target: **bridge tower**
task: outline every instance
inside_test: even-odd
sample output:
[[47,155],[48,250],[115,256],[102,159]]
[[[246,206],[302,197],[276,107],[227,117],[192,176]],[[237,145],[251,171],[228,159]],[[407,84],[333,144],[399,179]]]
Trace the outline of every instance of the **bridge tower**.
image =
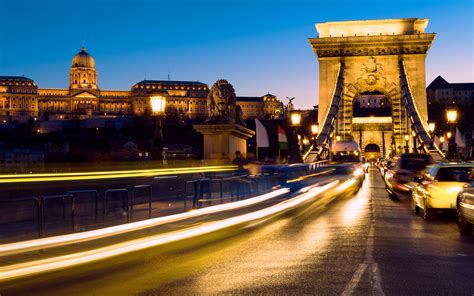
[[[352,139],[360,143],[362,151],[368,146],[371,152],[376,152],[378,147],[380,154],[395,153],[417,149],[427,151],[432,148],[427,129],[427,108],[425,72],[425,61],[426,55],[435,37],[435,33],[424,33],[429,19],[408,18],[399,19],[331,22],[316,24],[319,37],[308,39],[319,61],[319,110],[318,119],[322,130],[317,141],[319,146],[329,147],[335,139]],[[411,136],[406,142],[406,135]]]

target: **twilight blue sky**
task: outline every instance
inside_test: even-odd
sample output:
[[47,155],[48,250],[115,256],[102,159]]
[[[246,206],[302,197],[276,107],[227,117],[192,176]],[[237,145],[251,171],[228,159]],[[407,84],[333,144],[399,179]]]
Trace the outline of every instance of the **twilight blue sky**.
[[318,64],[307,38],[316,36],[315,23],[328,21],[416,17],[431,19],[426,31],[438,33],[427,59],[427,84],[440,74],[452,83],[474,81],[474,5],[472,0],[446,1],[356,1],[248,0],[234,1],[192,0],[162,1],[62,0],[23,1],[1,0],[2,29],[0,33],[0,75],[24,75],[35,80],[41,88],[68,87],[68,74],[72,58],[79,50],[84,39],[86,49],[95,57],[99,75],[99,88],[104,89],[117,89],[128,90],[134,83],[144,79],[167,79],[168,72],[172,80],[198,80],[210,84],[223,77],[231,82],[240,96],[262,95],[270,91],[281,99],[287,96],[295,96],[297,107],[311,106],[317,103],[318,85]]

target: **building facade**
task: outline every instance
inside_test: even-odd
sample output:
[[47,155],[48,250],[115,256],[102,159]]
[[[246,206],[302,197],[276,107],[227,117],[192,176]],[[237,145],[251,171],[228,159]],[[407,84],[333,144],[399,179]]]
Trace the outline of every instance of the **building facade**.
[[[85,48],[81,48],[80,52],[74,56],[69,74],[69,88],[40,89],[31,78],[16,76],[0,76],[0,118],[4,120],[14,120],[25,121],[31,118],[65,119],[72,118],[86,118],[94,116],[115,116],[124,115],[145,116],[151,113],[150,97],[161,96],[166,99],[165,114],[182,114],[189,118],[207,117],[207,97],[209,89],[206,83],[190,81],[143,80],[133,85],[130,90],[101,90],[98,83],[98,75],[94,58],[87,52]],[[237,98],[237,104],[242,107],[244,118],[269,116],[273,117],[281,111],[281,104],[274,95],[269,94],[261,97],[243,97]]]
[[439,76],[431,82],[427,88],[427,98],[429,103],[437,103],[449,105],[454,104],[462,106],[473,105],[474,103],[474,83],[450,83],[440,76]]

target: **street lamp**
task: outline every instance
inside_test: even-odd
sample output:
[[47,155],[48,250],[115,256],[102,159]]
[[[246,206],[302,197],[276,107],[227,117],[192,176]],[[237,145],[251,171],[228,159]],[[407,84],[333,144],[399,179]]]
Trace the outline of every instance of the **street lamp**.
[[319,128],[318,124],[312,124],[311,127],[311,132],[313,136],[316,136],[319,130]]
[[292,126],[298,128],[300,126],[301,118],[301,113],[299,111],[295,110],[291,111],[291,122]]
[[430,135],[430,149],[434,149],[434,134],[436,126],[436,125],[435,121],[431,120],[429,120],[428,123],[428,131]]
[[449,138],[448,151],[446,157],[449,159],[457,158],[457,146],[455,142],[455,136],[453,136],[453,134],[455,135],[455,126],[457,122],[458,112],[457,108],[455,106],[451,106],[446,109],[446,113],[447,121],[451,131],[450,130],[451,135]]
[[457,108],[453,107],[450,107],[446,109],[446,114],[448,123],[451,124],[455,124],[457,121],[457,114],[458,116]]
[[409,153],[409,142],[408,142],[410,137],[407,133],[404,137],[405,141],[405,148],[404,146],[405,150],[405,153]]
[[316,150],[317,146],[316,138],[319,131],[319,127],[318,124],[312,124],[311,126],[311,130],[313,145],[313,150]]
[[163,137],[161,120],[164,115],[166,106],[166,98],[162,96],[158,95],[156,96],[151,96],[150,99],[150,103],[152,111],[152,114],[155,121],[154,124],[155,125],[154,136],[155,146],[158,146],[158,142],[161,143],[163,142]]
[[298,138],[297,133],[298,135],[298,130],[300,126],[301,120],[301,115],[300,111],[296,110],[292,110],[290,114],[291,126],[292,124],[293,130],[293,142],[291,146],[290,162],[295,163],[303,162],[302,161],[302,159],[299,147]]

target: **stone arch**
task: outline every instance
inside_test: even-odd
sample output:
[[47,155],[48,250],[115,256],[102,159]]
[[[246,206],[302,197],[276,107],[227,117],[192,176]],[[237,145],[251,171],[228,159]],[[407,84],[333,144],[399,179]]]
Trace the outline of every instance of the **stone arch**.
[[389,80],[384,76],[376,75],[375,80],[370,80],[360,77],[354,82],[345,83],[343,90],[343,98],[341,108],[340,107],[338,118],[343,127],[339,130],[346,136],[349,136],[352,132],[353,104],[355,99],[364,92],[379,92],[385,95],[390,102],[392,113],[392,121],[394,125],[398,125],[393,129],[396,130],[400,121],[400,113],[402,109],[401,102],[400,88],[399,84],[393,81]]
[[363,151],[363,154],[366,158],[367,159],[371,161],[375,160],[377,157],[381,156],[382,152],[382,151],[380,148],[380,146],[374,143],[370,143],[366,145]]
[[379,152],[381,151],[380,146],[374,143],[370,143],[366,145],[364,149],[364,152]]

